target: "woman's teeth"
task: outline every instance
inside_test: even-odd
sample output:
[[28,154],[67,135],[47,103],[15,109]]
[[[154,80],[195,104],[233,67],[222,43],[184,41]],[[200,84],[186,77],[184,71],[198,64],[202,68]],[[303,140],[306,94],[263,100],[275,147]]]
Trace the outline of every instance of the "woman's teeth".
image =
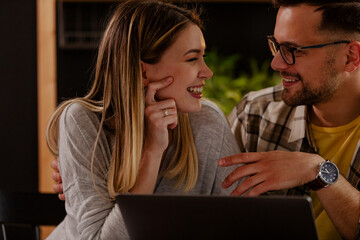
[[188,90],[188,91],[195,94],[201,94],[203,89],[203,87],[190,87],[186,89]]
[[294,82],[299,80],[293,79],[284,79],[285,82]]

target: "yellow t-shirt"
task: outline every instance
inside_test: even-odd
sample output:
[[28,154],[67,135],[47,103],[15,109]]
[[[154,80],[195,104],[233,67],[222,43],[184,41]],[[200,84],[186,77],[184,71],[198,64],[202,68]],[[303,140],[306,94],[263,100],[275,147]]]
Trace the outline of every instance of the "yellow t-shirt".
[[[348,171],[353,157],[356,146],[360,138],[360,115],[359,117],[347,125],[338,127],[321,127],[311,124],[312,134],[320,156],[331,161],[337,165],[342,176],[346,177]],[[310,195],[312,199],[316,225],[319,235],[320,240],[342,239],[332,223],[317,197],[314,191]]]

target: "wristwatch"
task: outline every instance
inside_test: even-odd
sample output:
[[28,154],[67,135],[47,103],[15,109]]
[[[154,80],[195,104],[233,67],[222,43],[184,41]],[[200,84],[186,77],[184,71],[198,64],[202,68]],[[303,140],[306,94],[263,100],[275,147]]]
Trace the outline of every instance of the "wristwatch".
[[315,180],[312,181],[304,185],[308,188],[315,191],[320,189],[324,187],[328,187],[329,185],[333,184],[338,180],[339,176],[339,171],[337,166],[329,160],[326,160],[326,161],[319,164],[318,169],[317,168],[318,173],[315,179]]

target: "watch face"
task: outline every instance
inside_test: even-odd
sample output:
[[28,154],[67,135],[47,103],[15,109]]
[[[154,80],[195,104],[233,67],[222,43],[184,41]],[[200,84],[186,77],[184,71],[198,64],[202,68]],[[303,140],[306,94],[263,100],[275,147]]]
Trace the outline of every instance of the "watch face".
[[320,169],[320,177],[322,180],[328,184],[332,184],[336,182],[339,176],[339,171],[336,165],[331,162],[326,161],[328,162],[323,163]]

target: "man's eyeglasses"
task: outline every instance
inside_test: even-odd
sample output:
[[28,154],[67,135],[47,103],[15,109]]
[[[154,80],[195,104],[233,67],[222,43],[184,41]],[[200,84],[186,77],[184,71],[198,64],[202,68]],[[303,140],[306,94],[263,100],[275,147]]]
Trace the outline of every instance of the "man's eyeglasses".
[[272,34],[271,36],[267,36],[268,43],[273,56],[275,56],[279,50],[284,61],[289,65],[291,65],[295,64],[295,57],[294,52],[300,50],[308,49],[321,48],[325,46],[346,43],[350,43],[350,41],[344,40],[329,43],[314,45],[298,47],[291,47],[284,44],[278,44],[276,40]]

